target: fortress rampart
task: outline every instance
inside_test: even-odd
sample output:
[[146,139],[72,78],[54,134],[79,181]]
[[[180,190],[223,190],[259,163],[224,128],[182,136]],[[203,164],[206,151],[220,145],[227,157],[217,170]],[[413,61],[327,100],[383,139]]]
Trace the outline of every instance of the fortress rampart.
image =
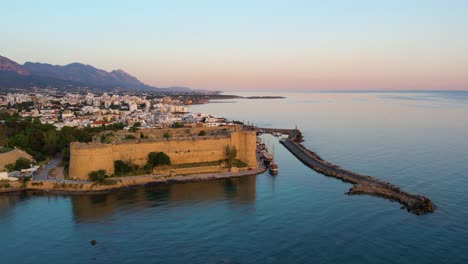
[[71,178],[78,179],[88,179],[89,172],[102,169],[106,170],[107,174],[114,174],[114,161],[119,160],[136,164],[141,166],[147,163],[147,157],[150,152],[164,152],[170,157],[173,164],[193,163],[215,161],[227,158],[226,146],[236,147],[237,151],[237,159],[246,163],[251,167],[257,167],[256,154],[256,134],[252,131],[243,131],[235,130],[225,136],[207,137],[177,138],[166,140],[149,140],[137,141],[129,143],[106,144],[96,143],[84,143],[74,142],[70,144],[70,161],[69,174]]

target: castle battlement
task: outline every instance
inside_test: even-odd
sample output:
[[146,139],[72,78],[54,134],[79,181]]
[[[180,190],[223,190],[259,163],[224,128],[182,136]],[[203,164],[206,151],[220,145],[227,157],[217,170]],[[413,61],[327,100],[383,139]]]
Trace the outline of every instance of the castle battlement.
[[[226,146],[236,147],[237,151],[237,158],[252,167],[257,167],[256,154],[256,135],[254,131],[244,131],[236,128],[224,133],[215,134],[216,129],[210,129],[214,135],[208,136],[177,137],[165,139],[137,139],[125,142],[121,142],[113,144],[106,144],[94,142],[86,143],[74,142],[70,144],[70,165],[69,174],[71,178],[80,179],[88,179],[89,172],[102,169],[109,174],[114,174],[114,161],[119,160],[136,164],[142,166],[147,163],[147,157],[150,152],[164,152],[170,157],[173,164],[207,162],[227,159]],[[180,133],[180,129],[165,129],[173,133]],[[217,129],[225,131],[223,127]]]

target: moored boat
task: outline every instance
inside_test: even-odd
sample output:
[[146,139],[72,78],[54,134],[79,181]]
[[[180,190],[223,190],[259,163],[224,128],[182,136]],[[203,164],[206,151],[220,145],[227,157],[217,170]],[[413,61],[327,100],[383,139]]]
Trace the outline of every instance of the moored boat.
[[275,175],[278,173],[278,167],[276,163],[272,162],[269,166],[269,170],[270,174]]
[[270,153],[266,152],[262,152],[262,153],[261,157],[264,164],[264,165],[269,167],[272,161],[273,161],[273,157]]

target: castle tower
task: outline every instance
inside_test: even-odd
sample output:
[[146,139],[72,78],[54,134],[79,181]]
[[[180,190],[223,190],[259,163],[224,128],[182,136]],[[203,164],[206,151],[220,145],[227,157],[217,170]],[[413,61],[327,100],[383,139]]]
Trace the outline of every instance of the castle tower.
[[104,169],[108,175],[113,174],[114,172],[114,162],[112,150],[112,145],[108,144],[89,144],[76,142],[70,143],[70,159],[69,172],[70,178],[88,180],[88,176],[89,172]]

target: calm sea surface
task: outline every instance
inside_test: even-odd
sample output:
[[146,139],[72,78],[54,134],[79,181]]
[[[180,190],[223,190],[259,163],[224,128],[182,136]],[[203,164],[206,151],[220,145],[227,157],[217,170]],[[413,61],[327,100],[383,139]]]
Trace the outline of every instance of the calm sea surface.
[[[429,93],[389,92],[381,93],[285,93],[286,99],[268,100],[227,100],[205,105],[192,106],[189,110],[210,113],[267,127],[300,128],[305,136],[304,144],[327,160],[352,171],[375,176],[395,184],[405,190],[428,196],[439,208],[434,214],[416,216],[399,209],[401,205],[383,199],[367,196],[348,196],[344,194],[352,185],[316,173],[298,161],[272,137],[265,137],[266,142],[274,152],[280,171],[275,178],[266,173],[244,178],[143,188],[102,195],[33,195],[29,193],[0,195],[0,263],[468,263],[468,92]],[[89,242],[95,238],[97,246],[91,246]],[[265,93],[247,94],[240,95],[265,95]]]

